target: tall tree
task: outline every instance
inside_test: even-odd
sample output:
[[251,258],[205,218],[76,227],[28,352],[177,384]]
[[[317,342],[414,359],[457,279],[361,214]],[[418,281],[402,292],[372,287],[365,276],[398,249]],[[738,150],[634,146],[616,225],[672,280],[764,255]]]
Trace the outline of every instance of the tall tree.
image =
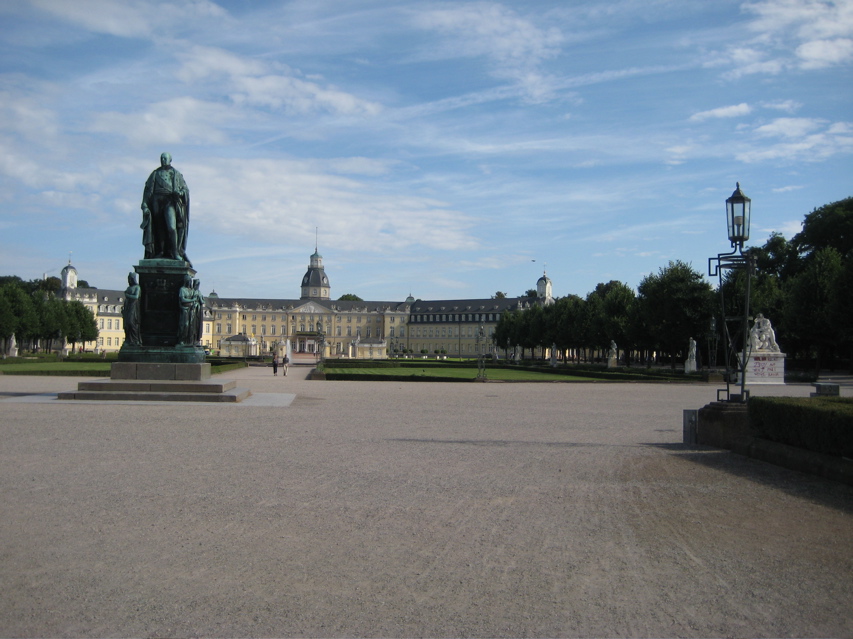
[[686,351],[690,337],[698,339],[706,333],[712,315],[713,295],[711,287],[690,265],[680,261],[670,261],[667,267],[662,267],[658,273],[646,276],[639,285],[637,300],[645,323],[656,348],[670,354],[672,367],[674,368],[676,355],[680,352]]
[[791,280],[789,295],[785,310],[784,324],[787,334],[795,339],[798,348],[815,356],[818,371],[826,360],[837,348],[845,336],[849,319],[836,316],[840,306],[834,300],[843,271],[842,260],[839,251],[831,246],[815,251],[804,270]]

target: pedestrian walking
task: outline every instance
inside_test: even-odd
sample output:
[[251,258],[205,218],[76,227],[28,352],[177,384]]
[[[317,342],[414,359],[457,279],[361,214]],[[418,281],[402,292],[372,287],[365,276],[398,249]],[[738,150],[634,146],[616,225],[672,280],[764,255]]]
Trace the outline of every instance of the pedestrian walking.
[[283,359],[283,376],[287,376],[288,370],[289,358],[286,354]]
[[272,364],[274,375],[275,376],[277,376],[278,365],[279,365],[278,355],[274,355],[272,359]]

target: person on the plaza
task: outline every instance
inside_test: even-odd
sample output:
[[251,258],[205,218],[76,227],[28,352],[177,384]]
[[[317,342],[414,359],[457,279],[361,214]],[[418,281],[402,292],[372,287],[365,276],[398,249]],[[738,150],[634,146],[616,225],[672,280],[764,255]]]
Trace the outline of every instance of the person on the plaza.
[[289,357],[286,354],[283,359],[283,376],[287,376],[288,372]]
[[277,354],[274,354],[272,358],[272,365],[274,376],[277,376],[278,366],[279,362],[279,358]]

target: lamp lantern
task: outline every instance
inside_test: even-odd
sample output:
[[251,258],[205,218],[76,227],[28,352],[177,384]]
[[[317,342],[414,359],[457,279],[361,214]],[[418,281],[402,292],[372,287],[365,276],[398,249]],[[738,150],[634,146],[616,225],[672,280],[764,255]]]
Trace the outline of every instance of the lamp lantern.
[[738,182],[736,188],[731,197],[726,200],[726,206],[728,230],[728,235],[733,247],[737,246],[742,247],[744,243],[749,239],[751,203],[751,199],[743,193]]

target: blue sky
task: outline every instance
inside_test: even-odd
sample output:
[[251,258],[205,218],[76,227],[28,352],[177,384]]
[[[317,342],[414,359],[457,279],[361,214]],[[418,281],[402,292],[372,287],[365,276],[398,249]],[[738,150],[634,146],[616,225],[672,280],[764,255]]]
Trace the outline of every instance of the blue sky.
[[27,279],[58,274],[70,256],[81,278],[100,288],[124,288],[128,270],[142,258],[139,205],[145,180],[167,150],[192,191],[188,251],[206,293],[213,288],[222,296],[295,298],[317,236],[335,298],[350,292],[370,300],[445,299],[524,294],[547,267],[556,295],[584,294],[612,278],[635,288],[644,276],[679,258],[705,273],[709,256],[728,250],[723,207],[737,180],[753,202],[752,243],[762,244],[773,230],[791,237],[813,208],[853,195],[853,1],[800,0],[732,1],[651,0],[455,2],[342,0],[160,2],[156,0],[6,0],[0,7],[0,270]]

